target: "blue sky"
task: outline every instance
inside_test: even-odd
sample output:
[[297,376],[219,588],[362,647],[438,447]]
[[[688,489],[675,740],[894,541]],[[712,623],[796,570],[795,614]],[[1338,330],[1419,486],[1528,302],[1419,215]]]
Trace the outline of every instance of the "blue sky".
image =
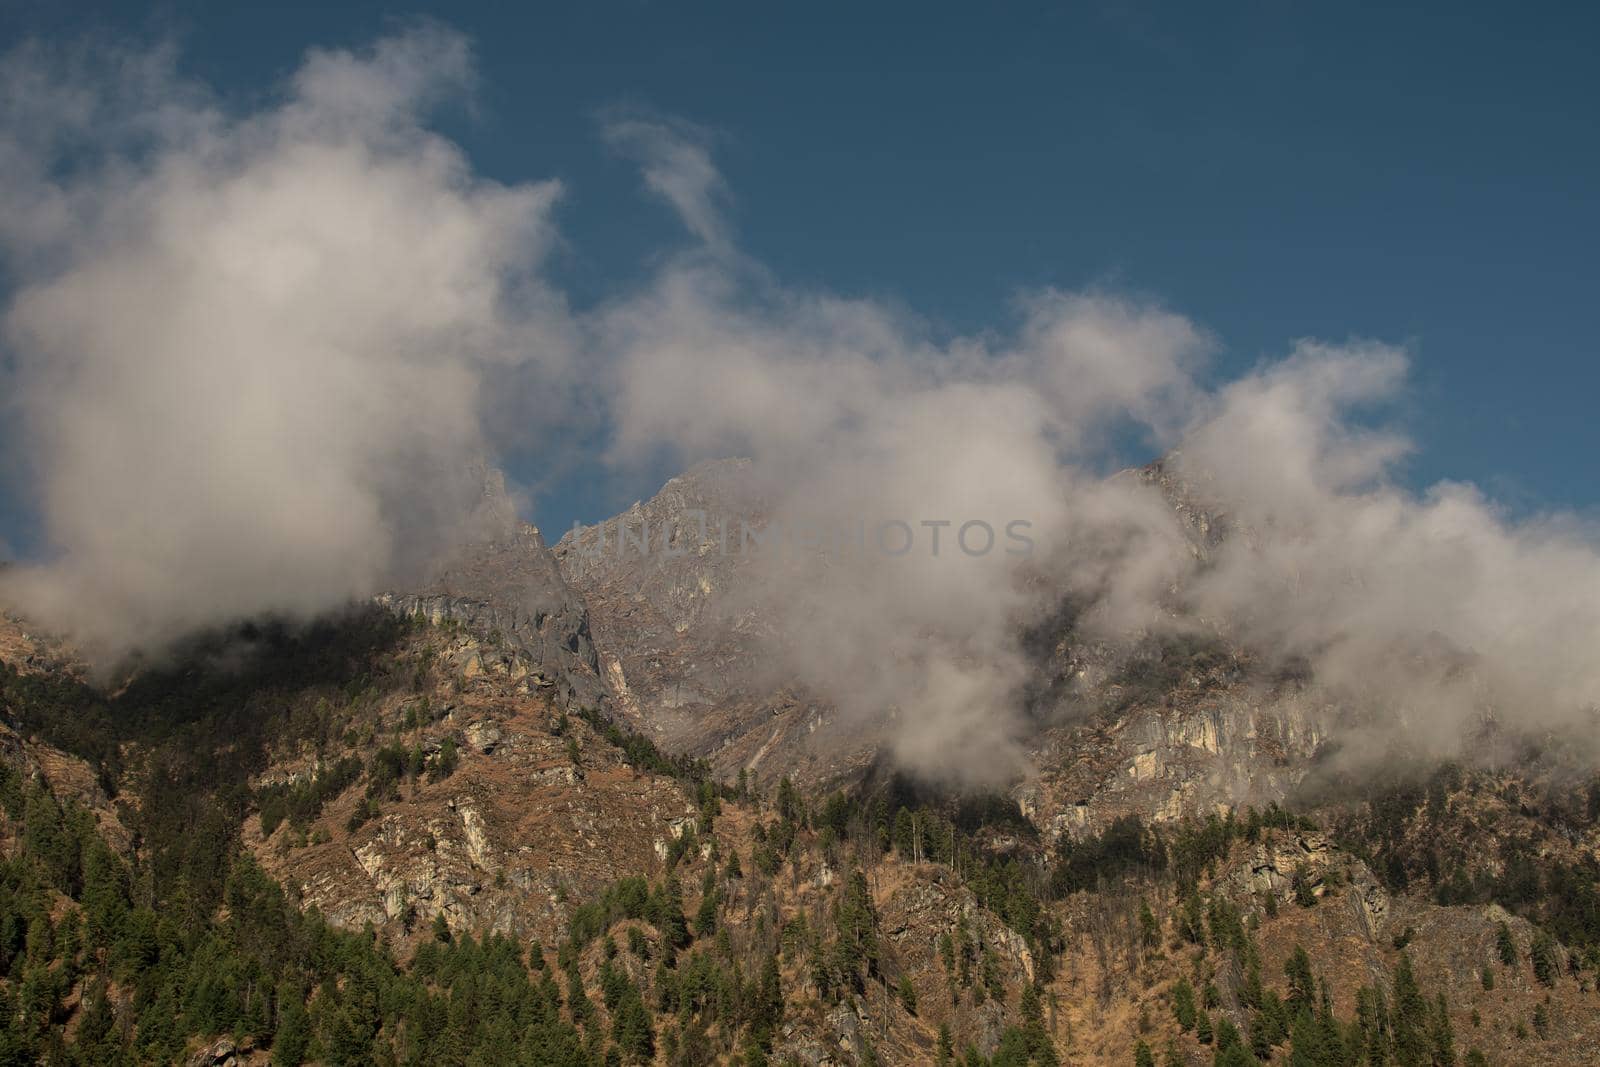
[[[1600,440],[1592,399],[1600,385],[1592,327],[1600,227],[1600,76],[1591,56],[1600,16],[1576,4],[1536,10],[1461,4],[1408,10],[1260,3],[1227,6],[1114,3],[1046,7],[907,4],[461,4],[393,10],[370,4],[165,4],[155,16],[134,6],[19,2],[0,12],[0,40],[102,33],[176,37],[185,70],[246,105],[271,91],[310,45],[361,45],[392,24],[394,14],[433,14],[475,40],[481,77],[475,107],[442,118],[481,172],[510,182],[556,176],[566,184],[556,278],[582,304],[633,284],[685,237],[670,213],[640,192],[637,171],[600,141],[596,114],[617,104],[679,117],[710,127],[742,248],[789,283],[900,302],[955,332],[1006,327],[1016,292],[1043,286],[1104,285],[1151,295],[1208,327],[1223,341],[1219,376],[1283,353],[1294,337],[1370,337],[1412,346],[1416,366],[1406,416],[1420,449],[1406,470],[1418,486],[1447,477],[1475,481],[1513,509],[1595,508],[1600,491],[1588,468]],[[638,487],[575,479],[539,503],[546,529],[602,517],[629,503]],[[25,549],[35,540],[28,504],[13,493],[3,506],[0,539]]]

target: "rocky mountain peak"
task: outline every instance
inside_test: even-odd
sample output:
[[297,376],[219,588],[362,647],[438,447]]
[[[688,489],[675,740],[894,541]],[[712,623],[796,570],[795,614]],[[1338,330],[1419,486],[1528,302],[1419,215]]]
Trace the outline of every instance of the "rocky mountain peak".
[[435,623],[451,621],[484,636],[493,635],[519,669],[542,684],[555,687],[563,701],[597,705],[603,694],[585,601],[568,586],[554,557],[538,529],[519,518],[499,471],[484,465],[479,472],[483,489],[469,525],[470,538],[429,565],[420,580],[408,588],[386,592],[376,598],[379,603],[404,616],[423,616]]

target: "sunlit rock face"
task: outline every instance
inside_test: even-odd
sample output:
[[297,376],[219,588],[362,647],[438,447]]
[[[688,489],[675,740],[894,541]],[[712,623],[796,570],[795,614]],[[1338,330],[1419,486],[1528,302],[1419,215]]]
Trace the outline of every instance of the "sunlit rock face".
[[[532,684],[555,689],[560,699],[588,705],[598,704],[603,692],[584,599],[569,588],[539,530],[517,518],[498,471],[484,473],[484,496],[471,527],[475,537],[428,568],[413,587],[380,595],[377,602],[406,617],[421,616],[435,624],[452,622],[489,642],[481,655],[499,658],[515,677],[528,677]],[[484,669],[482,659],[467,666],[468,674]]]

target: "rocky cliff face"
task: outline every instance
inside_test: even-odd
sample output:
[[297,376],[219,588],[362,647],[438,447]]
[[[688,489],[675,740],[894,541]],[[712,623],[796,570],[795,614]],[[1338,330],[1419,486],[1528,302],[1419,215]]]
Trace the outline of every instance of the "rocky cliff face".
[[[755,668],[773,639],[749,585],[759,577],[740,546],[746,525],[759,533],[766,509],[743,460],[704,463],[667,483],[655,497],[598,526],[567,535],[554,549],[563,577],[589,606],[602,674],[620,714],[669,750],[707,758],[726,780],[744,771],[768,783],[786,774],[812,788],[848,782],[869,765],[881,739],[868,725],[845,737],[827,703]],[[1035,733],[1023,739],[1033,770],[1012,792],[1024,812],[1050,837],[1096,832],[1124,813],[1167,821],[1222,806],[1281,801],[1298,783],[1330,728],[1329,708],[1314,689],[1263,676],[1247,656],[1214,636],[1112,649],[1079,636],[1065,610],[1022,637],[1035,662],[1027,694]],[[1196,556],[1203,558],[1228,536],[1241,536],[1223,510],[1177,477],[1166,463],[1123,473],[1156,486],[1173,508]]]
[[518,520],[498,472],[486,474],[484,497],[471,528],[477,532],[472,540],[433,564],[416,587],[378,595],[377,602],[406,617],[421,616],[435,623],[452,622],[493,640],[512,673],[537,685],[552,687],[560,700],[593,706],[603,695],[585,601],[568,587],[552,554],[537,528]]
[[786,774],[809,786],[846,780],[871,760],[873,740],[843,736],[830,706],[788,680],[763,671],[763,649],[779,637],[764,618],[753,595],[753,551],[748,540],[764,531],[768,509],[743,460],[705,462],[667,483],[656,496],[599,525],[565,535],[554,549],[564,579],[588,603],[603,676],[620,716],[670,751],[708,759],[720,775],[732,779],[742,769],[759,780],[774,782]]
[[1306,695],[1273,698],[1245,690],[1215,693],[1174,702],[1126,709],[1112,719],[1054,727],[1041,732],[1030,755],[1037,774],[1013,790],[1023,811],[1052,840],[1064,835],[1074,839],[1102,831],[1121,816],[1135,815],[1160,824],[1189,816],[1248,806],[1263,808],[1290,795],[1304,778],[1326,730],[1326,710]]
[[328,805],[308,835],[284,824],[263,835],[259,818],[246,825],[245,839],[267,869],[293,887],[337,925],[358,929],[368,923],[399,938],[441,916],[452,930],[499,933],[557,943],[574,908],[624,876],[650,869],[694,820],[694,809],[675,782],[633,771],[581,721],[573,719],[557,734],[558,713],[543,696],[520,697],[506,672],[492,670],[411,738],[426,752],[437,752],[444,738],[459,746],[459,768],[442,780],[419,778],[382,803],[380,814],[352,828],[349,817],[368,802],[362,790],[353,788]]

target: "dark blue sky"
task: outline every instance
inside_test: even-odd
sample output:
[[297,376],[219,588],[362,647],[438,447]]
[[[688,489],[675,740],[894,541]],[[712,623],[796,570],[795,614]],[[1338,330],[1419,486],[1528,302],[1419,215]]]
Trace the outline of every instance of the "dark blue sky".
[[[558,278],[581,304],[631,284],[685,237],[666,210],[639,192],[637,172],[599,142],[596,111],[619,103],[681,117],[713,128],[741,246],[785,281],[898,301],[957,331],[1008,327],[1011,296],[1027,287],[1103,284],[1153,295],[1214,331],[1225,345],[1219,375],[1282,353],[1296,336],[1410,342],[1416,359],[1409,428],[1422,446],[1408,473],[1418,486],[1446,477],[1473,480],[1517,510],[1600,504],[1589,460],[1600,447],[1594,331],[1600,227],[1600,67],[1592,56],[1600,19],[1591,6],[1436,5],[1432,10],[1285,3],[1024,5],[661,3],[465,4],[392,10],[375,4],[168,4],[152,17],[147,6],[10,1],[0,13],[0,40],[104,32],[178,37],[185,70],[248,105],[293,70],[306,46],[364,44],[403,14],[430,13],[476,40],[482,79],[476,110],[444,120],[482,172],[507,181],[554,176],[567,183]],[[569,487],[539,508],[546,528],[603,516],[632,499],[625,487]],[[9,504],[0,538],[28,545],[26,508]]]

